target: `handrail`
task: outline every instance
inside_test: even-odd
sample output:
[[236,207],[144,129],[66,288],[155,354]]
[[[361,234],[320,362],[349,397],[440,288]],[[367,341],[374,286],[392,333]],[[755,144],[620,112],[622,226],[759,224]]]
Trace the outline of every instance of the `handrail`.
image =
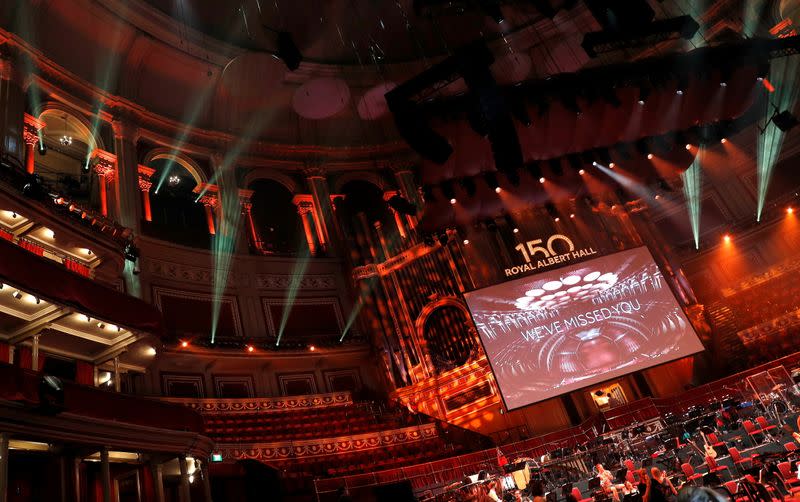
[[260,412],[279,412],[304,409],[318,409],[354,405],[351,392],[347,391],[293,396],[247,398],[186,398],[164,397],[160,399],[169,402],[183,404],[203,414],[217,414],[237,412],[247,413]]

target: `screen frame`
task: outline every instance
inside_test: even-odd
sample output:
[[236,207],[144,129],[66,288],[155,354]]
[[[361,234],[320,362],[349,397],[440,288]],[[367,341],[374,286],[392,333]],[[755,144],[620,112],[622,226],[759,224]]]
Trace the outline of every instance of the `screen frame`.
[[[464,302],[470,314],[470,319],[475,329],[483,351],[488,363],[505,411],[514,411],[547,401],[551,399],[561,398],[574,392],[581,392],[587,389],[619,379],[636,373],[655,368],[683,359],[695,356],[708,350],[686,314],[685,307],[679,300],[675,293],[673,281],[667,280],[661,267],[656,261],[648,245],[643,245],[624,249],[585,260],[578,261],[547,269],[537,273],[533,273],[492,284],[463,293]],[[702,349],[691,353],[660,361],[656,364],[602,380],[540,399],[512,408],[508,407],[502,387],[496,375],[492,359],[486,350],[483,338],[475,320],[474,314],[467,298],[468,296],[499,285],[533,277],[556,270],[597,260],[625,252],[644,249],[652,261],[664,277],[669,287],[669,293],[680,308],[680,315],[684,317],[692,332],[700,343]]]

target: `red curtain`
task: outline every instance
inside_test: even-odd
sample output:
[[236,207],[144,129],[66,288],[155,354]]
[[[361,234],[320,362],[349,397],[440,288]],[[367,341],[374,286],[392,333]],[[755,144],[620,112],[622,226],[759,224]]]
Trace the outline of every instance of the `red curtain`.
[[39,256],[43,256],[44,250],[42,247],[24,239],[20,239],[17,244],[22,248],[26,250]]
[[27,369],[32,369],[32,351],[30,347],[24,346],[17,346],[15,356],[15,365],[22,368]]
[[64,262],[65,267],[69,270],[85,277],[90,277],[90,268],[75,261],[70,259],[65,259]]
[[7,363],[9,362],[9,352],[10,352],[8,344],[4,342],[0,342],[0,362]]
[[94,367],[92,364],[82,361],[76,361],[76,383],[80,384],[94,386]]
[[4,230],[0,229],[0,238],[10,241],[13,241],[13,234],[10,233]]

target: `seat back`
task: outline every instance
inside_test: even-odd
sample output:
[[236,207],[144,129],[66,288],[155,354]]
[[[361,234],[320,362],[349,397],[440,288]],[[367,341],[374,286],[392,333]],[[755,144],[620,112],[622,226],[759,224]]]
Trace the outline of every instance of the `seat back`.
[[709,442],[710,443],[715,444],[720,442],[715,433],[713,432],[707,434],[707,438]]
[[731,458],[734,462],[737,462],[741,460],[741,456],[737,448],[731,446],[728,450],[729,453]]
[[728,481],[724,483],[725,488],[727,489],[731,496],[735,496],[738,490],[737,482],[733,481]]
[[769,424],[767,420],[762,416],[758,416],[757,418],[756,416],[756,421],[761,428],[763,429],[769,426]]
[[784,447],[788,452],[794,452],[797,450],[797,446],[796,444],[792,442],[789,442],[785,444]]
[[717,468],[718,466],[716,463],[715,459],[709,456],[705,456],[705,462],[709,470],[713,470]]
[[748,434],[752,434],[755,429],[755,428],[752,422],[748,419],[749,420],[744,420],[742,423],[744,428]]
[[695,473],[693,467],[688,463],[684,463],[680,465],[683,473],[687,478],[693,476]]
[[635,468],[633,460],[629,459],[625,459],[623,463],[624,463],[624,465],[628,470],[629,472],[635,470]]
[[633,471],[632,470],[628,470],[626,474],[626,481],[634,485],[636,484],[636,482]]
[[577,487],[573,487],[571,491],[571,493],[575,499],[579,501],[584,500],[580,491]]
[[786,480],[794,478],[794,477],[791,471],[791,466],[789,462],[782,462],[777,465],[779,470],[782,477]]

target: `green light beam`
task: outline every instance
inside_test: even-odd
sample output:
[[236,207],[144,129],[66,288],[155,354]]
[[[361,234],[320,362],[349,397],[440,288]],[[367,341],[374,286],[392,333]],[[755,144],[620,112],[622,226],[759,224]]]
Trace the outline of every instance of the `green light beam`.
[[[339,340],[340,344],[349,332],[351,328],[358,316],[363,307],[364,303],[363,296],[359,296],[356,301],[356,304],[353,308],[346,322]],[[368,295],[372,288],[370,288],[366,293]]]
[[777,111],[787,110],[793,112],[797,101],[799,91],[797,77],[800,70],[800,56],[795,55],[772,60],[769,76],[770,83],[774,86],[775,90],[770,96],[765,115],[766,124],[763,128],[763,133],[757,138],[757,165],[758,173],[757,222],[761,220],[766,201],[770,181],[781,151],[785,137],[785,133],[779,129],[769,118]]
[[310,251],[303,241],[298,248],[302,250],[298,255],[297,259],[294,264],[289,286],[286,293],[286,297],[275,346],[278,347],[283,336],[288,319],[295,300],[300,289],[300,285],[310,261]]
[[701,166],[705,151],[704,147],[700,146],[697,154],[694,160],[688,169],[680,175],[683,182],[683,189],[688,211],[690,223],[696,249],[699,249],[699,235],[701,211],[702,179],[702,173]]
[[766,0],[745,0],[744,4],[743,23],[743,35],[747,38],[751,38],[755,36],[758,28],[759,23],[764,11]]

